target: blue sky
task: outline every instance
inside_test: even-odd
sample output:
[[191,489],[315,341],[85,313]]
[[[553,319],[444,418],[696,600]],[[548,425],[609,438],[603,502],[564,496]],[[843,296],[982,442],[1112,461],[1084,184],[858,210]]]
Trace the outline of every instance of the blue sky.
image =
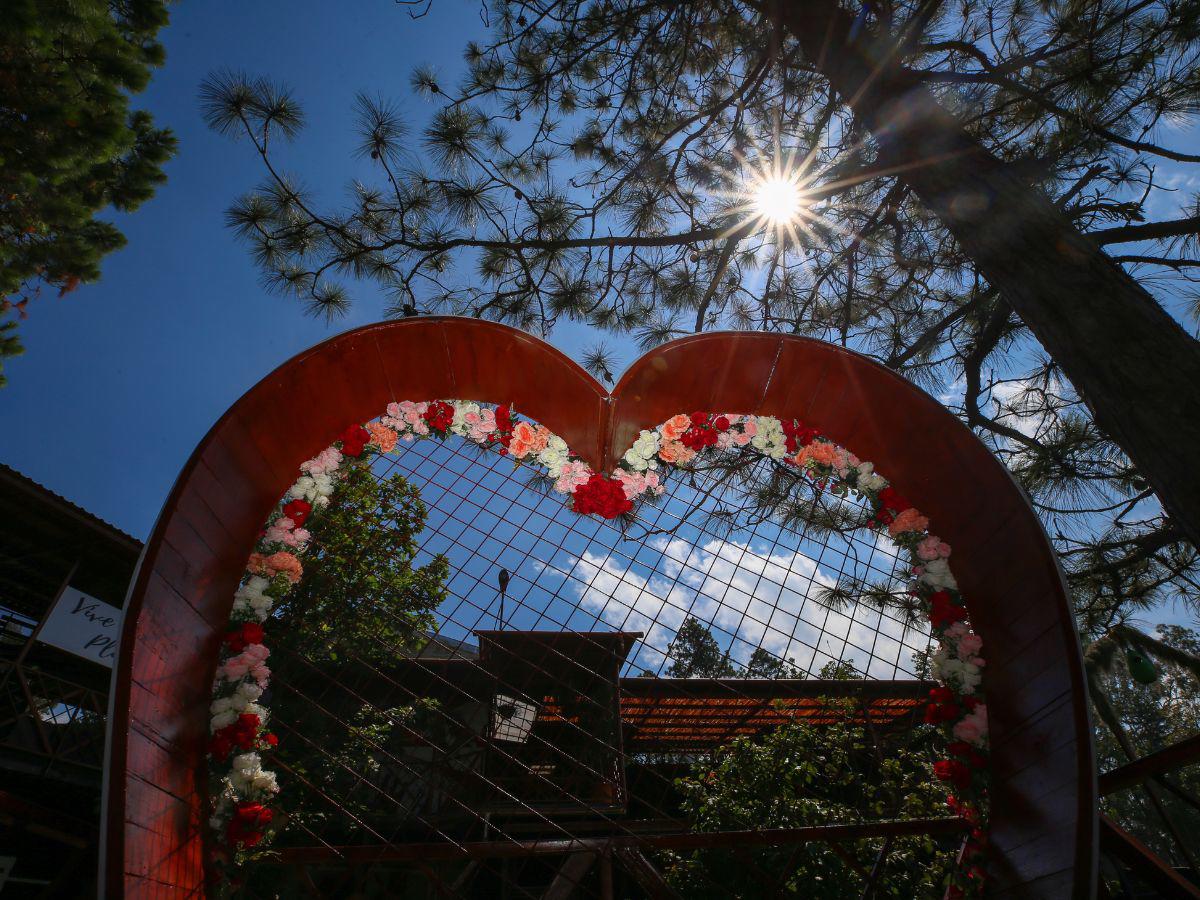
[[[172,22],[162,34],[168,61],[135,102],[177,133],[181,146],[156,197],[132,215],[115,217],[130,243],[104,262],[102,280],[57,301],[52,293],[34,304],[20,330],[27,354],[5,364],[10,386],[0,392],[0,459],[140,539],[146,537],[176,475],[209,426],[237,397],[289,357],[332,334],[380,319],[385,304],[366,290],[350,314],[330,327],[303,315],[294,301],[265,293],[247,252],[223,224],[224,211],[234,196],[258,183],[262,172],[248,145],[215,135],[202,122],[196,91],[206,75],[220,68],[240,69],[292,85],[305,107],[309,126],[282,158],[324,197],[338,197],[353,171],[352,101],[360,89],[393,97],[418,126],[430,108],[408,89],[412,68],[430,61],[454,81],[466,40],[484,34],[478,3],[438,0],[428,16],[415,20],[393,0],[371,0],[350,4],[299,0],[288,5],[207,0],[172,5]],[[584,337],[580,328],[556,332],[553,341],[577,357]]]
[[[0,459],[137,537],[145,538],[177,473],[207,428],[237,397],[290,356],[332,334],[379,319],[385,303],[368,288],[359,288],[351,314],[331,326],[304,316],[295,301],[265,293],[248,254],[223,224],[224,211],[235,195],[258,184],[262,171],[249,146],[213,134],[203,123],[196,94],[203,78],[227,67],[269,76],[294,88],[305,109],[308,127],[280,158],[323,198],[341,197],[347,179],[367,172],[366,163],[353,159],[353,99],[359,89],[394,99],[411,122],[414,138],[432,107],[411,93],[408,77],[415,66],[433,62],[446,82],[456,81],[466,40],[486,34],[475,0],[436,0],[427,16],[415,20],[393,0],[362,0],[354,5],[301,0],[287,5],[210,0],[173,5],[171,25],[162,33],[168,60],[136,103],[178,134],[180,149],[157,196],[133,215],[116,217],[130,244],[105,261],[102,280],[62,299],[37,300],[21,330],[28,354],[5,364],[11,385],[0,392]],[[1176,191],[1155,196],[1150,211],[1168,218],[1200,185],[1192,167],[1158,164],[1158,181]],[[560,326],[550,339],[575,358],[591,337],[581,327]],[[1159,135],[1182,151],[1200,146],[1195,129]]]

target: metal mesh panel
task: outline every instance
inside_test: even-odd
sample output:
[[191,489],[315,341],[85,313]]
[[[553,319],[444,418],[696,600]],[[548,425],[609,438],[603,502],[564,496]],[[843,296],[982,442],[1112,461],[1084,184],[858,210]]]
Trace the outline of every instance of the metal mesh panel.
[[[502,568],[513,575],[507,591],[506,627],[521,630],[560,629],[583,631],[611,628],[645,633],[626,661],[626,674],[645,671],[662,676],[672,663],[666,652],[680,624],[690,615],[709,627],[735,667],[743,666],[759,646],[778,658],[791,658],[813,678],[829,663],[845,662],[870,678],[911,678],[918,674],[912,655],[929,648],[928,627],[858,601],[833,609],[817,596],[819,587],[832,587],[846,580],[901,583],[907,580],[906,565],[885,535],[858,529],[845,534],[811,533],[761,520],[728,534],[707,516],[716,508],[739,508],[747,499],[745,490],[722,482],[717,472],[673,480],[659,504],[636,507],[628,527],[570,511],[562,495],[545,495],[529,487],[532,472],[503,456],[456,438],[417,441],[375,464],[380,476],[396,470],[418,487],[431,512],[420,543],[423,555],[445,554],[452,566],[451,601],[438,611],[440,636],[467,641],[473,629],[495,627],[499,613],[497,575]],[[843,502],[813,487],[830,504]]]
[[[735,473],[704,469],[669,480],[667,494],[620,523],[574,513],[561,495],[547,493],[530,468],[458,438],[419,440],[371,463],[375,479],[400,474],[418,489],[429,511],[414,566],[444,555],[450,566],[446,599],[436,609],[432,627],[346,658],[322,653],[319,622],[309,646],[293,642],[273,656],[272,724],[282,741],[277,761],[285,791],[305,791],[306,808],[293,816],[267,865],[342,866],[358,890],[379,872],[388,892],[456,896],[604,896],[615,853],[629,882],[650,895],[656,871],[641,846],[666,847],[689,828],[680,818],[674,778],[696,759],[738,736],[754,737],[792,717],[825,724],[852,715],[871,728],[910,723],[928,686],[915,679],[930,636],[901,613],[855,600],[832,602],[835,588],[866,583],[901,592],[908,576],[893,544],[876,533],[816,526],[819,511],[853,515],[853,504],[815,485],[801,485],[813,514],[783,525],[759,514],[752,501],[756,488],[771,477],[769,460],[751,461]],[[717,664],[701,677],[678,678],[676,637],[689,617],[702,624],[717,642]],[[786,662],[783,681],[747,677],[756,650],[759,657]],[[760,858],[747,857],[748,871],[773,883]],[[494,894],[478,893],[491,877],[504,887]],[[744,821],[737,826],[752,833],[760,823]]]

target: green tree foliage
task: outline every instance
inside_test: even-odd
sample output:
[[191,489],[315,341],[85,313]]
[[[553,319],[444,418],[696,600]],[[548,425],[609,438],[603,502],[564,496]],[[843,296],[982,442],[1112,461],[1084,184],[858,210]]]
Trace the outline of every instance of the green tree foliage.
[[330,504],[307,523],[314,540],[304,559],[304,577],[281,605],[277,614],[284,642],[303,649],[308,659],[326,659],[333,662],[355,660],[371,663],[387,662],[398,654],[421,648],[435,624],[432,612],[446,596],[447,560],[438,556],[422,567],[412,564],[418,549],[416,541],[428,515],[417,489],[398,474],[380,480],[365,464],[349,468]]
[[[882,739],[851,722],[848,710],[846,720],[830,726],[814,726],[794,720],[756,741],[741,739],[696,763],[691,773],[677,782],[688,823],[698,832],[743,827],[749,821],[762,828],[787,828],[897,818],[944,816],[945,793],[931,777],[929,740],[935,736],[929,731],[907,732]],[[668,856],[666,868],[670,881],[685,897],[698,898],[776,896],[759,878],[778,879],[777,889],[784,897],[841,898],[863,894],[864,877],[822,843],[809,843],[792,856],[793,846],[752,852],[752,864],[744,853],[710,850]],[[877,884],[877,896],[938,897],[953,860],[953,847],[943,846],[927,835],[891,840]],[[877,840],[843,844],[862,869],[870,873],[884,842]]]
[[745,677],[770,679],[793,678],[804,678],[804,671],[795,665],[794,659],[789,658],[785,660],[763,648],[759,647],[754,650],[746,664]]
[[[280,797],[289,815],[310,829],[327,820],[344,824],[349,817],[331,814],[331,799],[361,820],[396,814],[395,804],[385,802],[385,790],[373,788],[373,779],[385,779],[406,771],[398,760],[404,739],[428,719],[434,728],[438,718],[433,704],[405,695],[385,701],[374,690],[388,682],[387,669],[398,659],[412,656],[424,646],[435,623],[433,612],[445,597],[449,565],[442,556],[416,566],[417,538],[428,515],[416,489],[399,475],[378,480],[366,465],[350,467],[327,509],[317,511],[306,524],[314,537],[304,560],[304,577],[278,609],[272,623],[272,728],[280,733],[279,762],[288,769],[293,787]],[[288,831],[302,841],[302,827]]]
[[[1194,736],[1200,723],[1200,636],[1195,631],[1175,625],[1159,625],[1156,637],[1116,632],[1117,639],[1098,647],[1099,640],[1088,649],[1089,675],[1101,698],[1103,724],[1099,724],[1096,732],[1098,767],[1104,773],[1130,762],[1130,749],[1136,757],[1147,755]],[[1164,824],[1158,808],[1144,789],[1131,788],[1108,795],[1102,802],[1104,811],[1165,859],[1180,867],[1188,865]],[[1200,829],[1200,813],[1169,789],[1159,786],[1156,792],[1161,805],[1177,829],[1190,840]],[[1122,647],[1136,643],[1160,652],[1145,654],[1155,660],[1159,677],[1151,684],[1140,683],[1131,676]],[[1168,782],[1194,797],[1200,796],[1200,766],[1190,765],[1164,777]]]
[[[274,154],[303,124],[299,103],[285,88],[239,75],[215,77],[206,88],[206,112],[214,128],[246,137],[269,166],[266,183],[234,202],[228,216],[274,284],[325,316],[343,313],[361,279],[383,286],[397,316],[407,307],[488,317],[544,334],[562,321],[584,322],[650,347],[689,332],[728,327],[816,336],[865,352],[936,394],[977,431],[1028,489],[1062,554],[1087,635],[1099,635],[1125,610],[1177,599],[1196,605],[1197,556],[1176,519],[1165,516],[1146,478],[1101,427],[1053,357],[889,159],[889,148],[834,91],[823,59],[813,59],[761,3],[726,0],[673,4],[545,0],[489,5],[490,38],[466,46],[466,74],[456,79],[423,66],[413,74],[413,87],[434,103],[428,127],[414,136],[392,103],[359,97],[360,153],[375,166],[376,178],[356,178],[348,205],[329,208],[280,173]],[[883,36],[878,58],[892,60],[965,123],[970,136],[1133,276],[1172,314],[1193,324],[1199,200],[1169,187],[1200,159],[1154,138],[1168,124],[1192,121],[1200,98],[1200,29],[1194,4],[1107,0],[1082,7],[1071,2],[932,4],[914,1],[862,5],[859,31]],[[796,167],[808,193],[804,213],[793,229],[771,229],[747,216],[747,174]],[[601,378],[616,365],[611,354],[593,346],[587,355]],[[782,497],[767,493],[763,504],[773,510]],[[421,159],[403,152],[422,140]]]
[[719,678],[733,676],[735,668],[712,634],[711,630],[694,617],[689,616],[680,627],[667,652],[667,657],[671,662],[665,673],[671,677]]
[[[155,128],[149,113],[129,109],[129,96],[146,88],[152,69],[161,65],[165,55],[155,36],[169,19],[165,0],[11,0],[4,5],[0,42],[0,314],[12,311],[24,318],[29,301],[46,285],[62,295],[99,276],[101,258],[125,244],[117,227],[94,216],[106,207],[128,212],[148,200],[165,177],[161,167],[175,151],[175,139],[168,130]],[[0,345],[0,359],[18,354],[19,346],[10,333]]]

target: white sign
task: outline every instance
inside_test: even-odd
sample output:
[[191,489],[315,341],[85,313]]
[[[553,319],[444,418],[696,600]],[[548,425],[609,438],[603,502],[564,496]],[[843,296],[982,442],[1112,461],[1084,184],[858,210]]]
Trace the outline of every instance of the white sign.
[[45,621],[37,637],[43,642],[111,668],[114,664],[121,631],[122,611],[74,588],[67,587]]

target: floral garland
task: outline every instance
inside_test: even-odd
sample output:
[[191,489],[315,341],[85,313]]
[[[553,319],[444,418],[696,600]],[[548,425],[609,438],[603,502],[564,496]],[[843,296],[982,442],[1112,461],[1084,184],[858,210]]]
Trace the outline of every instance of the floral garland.
[[274,773],[263,768],[263,756],[279,743],[267,728],[268,711],[258,702],[270,679],[264,627],[272,608],[303,576],[302,558],[311,536],[303,527],[310,516],[328,504],[345,469],[368,452],[390,454],[400,441],[456,435],[545,470],[556,492],[569,496],[573,511],[613,519],[630,512],[636,501],[664,493],[660,471],[686,466],[703,451],[747,448],[799,469],[809,480],[839,496],[858,495],[872,510],[871,524],[911,555],[913,577],[908,590],[923,604],[939,647],[931,656],[933,675],[940,685],[931,690],[924,721],[948,733],[947,758],[934,763],[935,776],[953,789],[946,804],[971,827],[948,897],[975,896],[982,892],[987,800],[988,727],[986,706],[979,693],[984,665],[981,638],[970,629],[964,604],[948,565],[951,547],[928,531],[929,520],[867,463],[795,419],[700,412],[676,415],[652,430],[643,430],[611,474],[597,473],[571,452],[565,441],[541,425],[514,418],[510,406],[490,407],[471,401],[393,402],[380,420],[348,427],[331,446],[300,466],[302,473],[273,513],[250,558],[233,603],[229,630],[223,639],[211,706],[209,758],[214,781],[211,827],[217,837],[213,857],[223,876],[249,852],[270,842],[277,813],[271,805],[279,789]]

